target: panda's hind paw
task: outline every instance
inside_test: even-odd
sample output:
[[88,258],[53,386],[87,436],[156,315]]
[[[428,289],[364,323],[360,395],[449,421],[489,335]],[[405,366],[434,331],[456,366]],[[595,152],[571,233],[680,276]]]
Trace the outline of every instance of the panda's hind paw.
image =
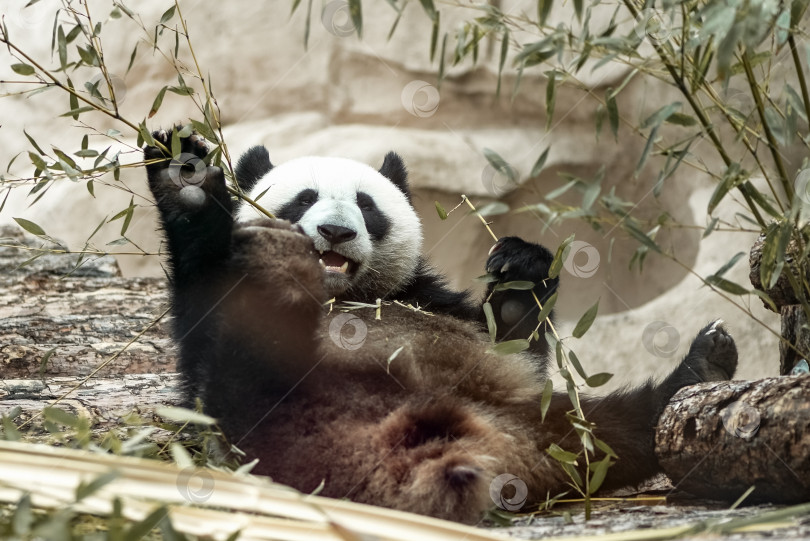
[[722,321],[718,320],[708,325],[701,330],[693,342],[687,355],[682,363],[683,367],[688,369],[699,382],[730,380],[736,371],[738,355],[734,340],[722,324]]

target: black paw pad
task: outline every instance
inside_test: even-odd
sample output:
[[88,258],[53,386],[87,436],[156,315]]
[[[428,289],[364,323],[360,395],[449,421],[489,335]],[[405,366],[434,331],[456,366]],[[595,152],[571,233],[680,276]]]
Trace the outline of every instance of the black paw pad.
[[719,381],[731,379],[736,371],[738,356],[736,346],[732,337],[722,325],[722,320],[717,320],[702,329],[693,342],[684,363],[692,369],[700,381]]

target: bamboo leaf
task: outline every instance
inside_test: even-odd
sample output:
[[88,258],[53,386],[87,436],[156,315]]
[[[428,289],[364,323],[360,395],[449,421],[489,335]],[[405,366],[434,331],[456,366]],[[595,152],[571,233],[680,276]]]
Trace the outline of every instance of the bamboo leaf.
[[432,21],[435,21],[438,16],[438,12],[436,10],[433,0],[419,0],[425,12]]
[[589,494],[593,494],[600,488],[604,481],[609,467],[611,466],[610,457],[608,456],[595,464],[590,464],[591,471],[593,472],[588,488]]
[[15,63],[10,66],[13,71],[19,75],[23,76],[27,76],[35,74],[35,69],[30,65],[23,63]]
[[173,5],[163,13],[160,19],[160,24],[164,24],[171,20],[175,13],[176,6]]
[[749,291],[740,285],[720,277],[712,276],[706,277],[706,282],[722,290],[735,295],[745,295],[749,293]]
[[563,450],[561,447],[556,444],[552,443],[545,451],[553,458],[559,462],[566,464],[577,465],[578,455],[568,451]]
[[478,214],[483,217],[505,214],[510,210],[508,204],[501,202],[491,202],[476,210]]
[[518,353],[524,351],[529,348],[530,344],[528,340],[524,339],[518,339],[498,343],[492,347],[492,351],[497,354],[506,355]]
[[541,323],[547,319],[551,313],[556,303],[558,292],[555,291],[545,302],[541,302],[542,304],[542,309],[538,315],[538,322]]
[[613,376],[613,374],[604,372],[595,374],[585,379],[586,384],[590,387],[594,388],[599,387],[607,383]]
[[550,130],[552,120],[556,101],[556,71],[552,70],[547,83],[546,88],[546,131]]
[[553,0],[537,0],[537,12],[538,22],[540,26],[545,25],[546,21],[551,10],[553,4]]
[[16,218],[15,216],[14,220],[26,231],[34,235],[39,236],[45,236],[46,234],[44,230],[40,226],[33,222],[23,218]]
[[534,177],[538,176],[543,169],[547,160],[548,154],[551,147],[546,147],[546,149],[542,152],[533,166],[529,177]]
[[632,236],[646,247],[657,253],[661,253],[661,249],[648,234],[639,229],[637,225],[627,220],[623,225],[623,228]]
[[597,316],[599,300],[587,310],[576,324],[572,334],[575,338],[581,338],[591,326]]
[[569,361],[576,371],[583,379],[587,380],[588,377],[577,356],[573,351],[569,351],[568,356]]
[[608,88],[606,92],[606,106],[610,127],[615,139],[617,140],[619,124],[619,118],[618,107],[616,102],[614,93],[612,88]]
[[75,501],[78,502],[93,494],[120,476],[119,472],[115,470],[111,470],[106,473],[100,475],[88,483],[81,482],[76,488],[75,497]]
[[575,235],[573,233],[561,243],[556,252],[549,269],[549,278],[553,279],[558,277],[563,265],[566,255],[566,250],[571,243],[575,239]]
[[735,265],[740,258],[746,255],[746,252],[738,252],[726,263],[719,269],[714,274],[714,276],[720,277],[722,276]]
[[687,127],[693,126],[697,124],[698,122],[696,118],[690,115],[678,112],[675,112],[668,116],[665,122],[675,125]]
[[199,425],[210,426],[216,424],[216,419],[204,414],[188,409],[176,407],[163,407],[155,409],[155,413],[164,419],[182,423],[187,423]]
[[681,102],[674,102],[659,109],[642,122],[641,128],[645,129],[649,127],[658,126],[668,119],[671,116],[682,106]]
[[446,220],[448,216],[446,211],[443,207],[438,201],[434,201],[436,210],[437,210],[438,215],[441,220]]
[[133,525],[124,533],[123,541],[139,541],[145,537],[163,521],[168,518],[168,509],[164,506],[160,506],[147,516],[144,520]]
[[546,381],[541,399],[541,422],[543,422],[550,406],[553,395],[553,382],[549,377]]
[[23,131],[25,136],[31,144],[37,151],[40,155],[45,155],[45,153],[32,137],[24,130]]
[[78,427],[80,422],[79,417],[57,407],[47,407],[43,409],[43,416],[48,420],[63,426],[74,428]]
[[492,167],[498,172],[507,177],[511,184],[517,184],[519,180],[516,170],[495,151],[489,148],[483,148],[483,154]]
[[500,283],[494,286],[493,291],[513,290],[530,290],[534,288],[535,284],[529,281],[510,281],[508,282]]
[[497,325],[494,316],[493,310],[491,304],[487,302],[483,304],[483,309],[486,319],[487,326],[491,342],[494,344],[496,339],[497,329]]
[[508,28],[504,28],[502,36],[500,52],[499,58],[498,75],[496,90],[496,99],[500,96],[503,69],[506,61],[509,45],[509,32]]
[[151,118],[157,113],[159,109],[162,104],[166,91],[168,87],[167,86],[163,86],[157,95],[154,100],[151,108],[146,118]]
[[360,0],[348,0],[350,18],[357,33],[358,37],[362,37],[363,24],[362,7]]

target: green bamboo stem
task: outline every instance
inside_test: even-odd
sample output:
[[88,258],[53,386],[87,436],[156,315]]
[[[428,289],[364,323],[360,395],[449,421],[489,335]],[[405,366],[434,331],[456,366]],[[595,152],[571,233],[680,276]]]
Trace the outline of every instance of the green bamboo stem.
[[756,79],[751,66],[748,51],[742,53],[742,63],[756,106],[763,128],[770,149],[782,183],[783,188],[789,200],[793,197],[793,186],[788,182],[788,177],[782,156],[779,152],[779,146],[767,121],[765,114],[765,109]]
[[[690,91],[667,55],[661,46],[653,40],[649,41],[661,60],[673,81],[689,104],[705,132],[709,137],[724,163],[728,167],[733,163],[722,144],[713,126],[695,97]],[[738,188],[758,223],[764,228],[766,224],[753,200],[745,190],[743,182]],[[631,0],[622,0],[624,5],[631,13],[634,18],[638,17],[639,12]]]
[[799,81],[801,93],[805,108],[805,113],[807,117],[808,121],[810,121],[810,93],[808,93],[808,88],[806,79],[798,53],[797,46],[793,33],[792,32],[788,34],[788,41],[797,77]]

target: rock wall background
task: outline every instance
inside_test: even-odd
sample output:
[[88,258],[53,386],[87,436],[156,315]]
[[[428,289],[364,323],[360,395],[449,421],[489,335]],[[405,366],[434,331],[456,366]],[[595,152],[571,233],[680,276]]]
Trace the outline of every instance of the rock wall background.
[[[625,199],[636,202],[635,214],[653,218],[665,211],[687,227],[673,229],[657,239],[700,276],[711,274],[738,252],[748,252],[755,234],[716,232],[701,241],[713,181],[693,169],[682,166],[657,199],[651,194],[657,168],[653,162],[635,179],[633,173],[645,140],[623,125],[616,142],[606,128],[598,142],[593,135],[596,100],[608,86],[617,86],[627,74],[625,66],[612,65],[598,71],[583,70],[583,90],[570,85],[558,87],[556,110],[550,130],[545,131],[545,77],[540,69],[525,72],[517,98],[509,100],[515,70],[505,69],[503,97],[494,99],[499,43],[483,42],[478,63],[452,67],[440,90],[436,86],[437,64],[429,61],[430,24],[417,1],[409,3],[391,40],[386,39],[396,14],[386,2],[364,1],[364,37],[343,36],[350,25],[345,11],[335,11],[335,2],[314,1],[309,48],[303,46],[305,5],[290,17],[291,1],[181,2],[198,61],[209,76],[221,109],[226,142],[234,158],[253,144],[266,144],[275,163],[305,155],[340,155],[379,165],[388,149],[400,152],[409,167],[415,202],[426,229],[425,253],[460,288],[476,288],[492,239],[477,220],[460,209],[443,222],[436,215],[434,200],[452,209],[465,193],[478,205],[498,199],[515,208],[542,201],[543,195],[562,184],[561,171],[589,178],[605,166],[604,191],[613,188]],[[650,254],[641,274],[627,266],[638,244],[616,228],[597,231],[575,220],[550,228],[530,212],[493,216],[492,227],[498,236],[517,235],[555,247],[572,232],[590,247],[575,253],[563,273],[558,313],[565,330],[599,297],[600,314],[591,330],[573,347],[590,372],[615,371],[613,387],[668,372],[687,350],[691,337],[707,322],[720,317],[728,322],[740,350],[740,376],[747,378],[778,374],[778,318],[762,309],[758,299],[736,300],[753,313],[752,317],[711,291],[683,267]],[[13,191],[0,217],[3,224],[18,216],[33,220],[77,250],[101,221],[127,207],[134,191],[135,215],[127,235],[142,251],[157,252],[160,248],[153,206],[141,168],[123,170],[120,184],[109,178],[90,195],[83,185],[61,180],[34,206],[21,188]],[[159,88],[176,83],[176,70],[142,42],[129,73],[125,72],[135,43],[143,36],[128,19],[103,20],[110,9],[106,1],[89,2],[104,24],[103,41],[107,63],[122,79],[127,93],[121,113],[137,121],[145,117]],[[29,148],[23,129],[42,144],[49,143],[69,151],[77,150],[85,129],[61,114],[69,108],[67,97],[53,90],[31,97],[0,98],[0,166]],[[11,37],[49,65],[56,64],[48,52],[55,0],[45,0],[23,11],[23,0],[0,0]],[[634,121],[678,97],[674,88],[637,76],[619,96],[619,110]],[[167,93],[161,109],[147,124],[155,129],[198,116],[188,98]],[[161,275],[159,256],[121,255],[117,259],[126,276]],[[481,150],[492,147],[520,173],[521,186],[511,187],[488,166]],[[153,27],[171,3],[151,2],[136,5],[145,26]],[[469,8],[442,8],[442,27],[449,28],[471,14]],[[105,225],[92,240],[99,247],[120,236],[120,221]],[[82,120],[103,131],[121,126],[97,113],[82,115]],[[546,168],[536,179],[527,176],[541,151],[550,146]],[[534,2],[502,0],[500,8],[517,13],[533,10]],[[0,51],[0,80],[15,80],[7,50]],[[730,197],[716,214],[732,219],[741,208]],[[11,166],[11,173],[29,176],[32,168],[23,155]],[[726,276],[746,285],[747,267],[742,261]],[[132,136],[121,160],[133,163],[140,159]],[[549,24],[570,19],[573,14],[556,5]],[[691,148],[709,162],[715,158],[709,145]],[[90,147],[102,148],[111,142],[93,135]],[[93,75],[80,70],[71,76],[80,83]],[[16,91],[13,84],[1,83],[0,93]],[[113,251],[138,251],[127,245]],[[181,59],[191,62],[181,45]]]

